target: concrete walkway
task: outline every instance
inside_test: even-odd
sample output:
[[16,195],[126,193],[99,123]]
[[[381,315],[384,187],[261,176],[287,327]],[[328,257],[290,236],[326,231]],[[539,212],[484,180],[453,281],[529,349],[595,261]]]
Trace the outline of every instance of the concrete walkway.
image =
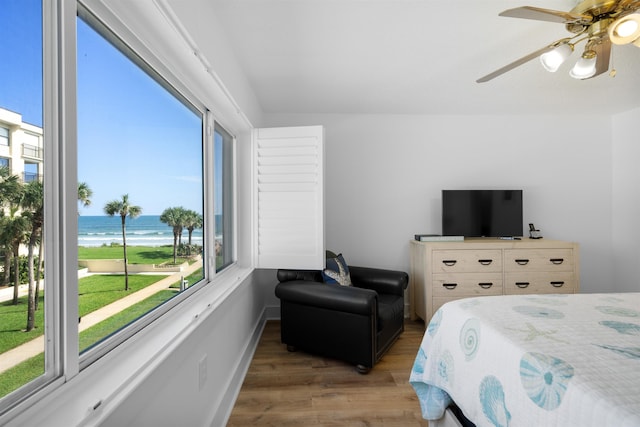
[[[13,299],[13,291],[14,289],[11,285],[0,290],[0,302],[11,300]],[[21,284],[18,288],[18,296],[20,297],[28,294],[28,284]],[[41,281],[40,289],[42,289],[43,283]]]
[[[201,259],[188,267],[185,271],[175,273],[155,283],[99,309],[92,312],[82,317],[78,327],[80,332],[145,299],[156,293],[168,288],[172,284],[179,280],[182,276],[187,277],[203,265]],[[0,354],[0,373],[5,371],[16,365],[25,361],[38,354],[43,352],[44,348],[44,335],[34,339],[4,353]]]

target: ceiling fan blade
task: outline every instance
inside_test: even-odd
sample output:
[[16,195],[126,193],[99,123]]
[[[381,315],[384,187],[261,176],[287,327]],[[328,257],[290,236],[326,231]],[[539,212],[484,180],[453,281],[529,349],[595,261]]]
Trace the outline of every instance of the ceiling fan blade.
[[609,70],[610,59],[611,55],[611,42],[608,37],[606,38],[592,48],[595,50],[597,55],[596,64],[596,72],[593,77],[597,76],[606,72]]
[[555,44],[550,44],[523,57],[505,66],[504,66],[493,72],[476,80],[477,83],[481,83],[486,82],[511,70],[555,48]]
[[573,13],[529,6],[524,6],[516,8],[505,10],[498,15],[500,16],[545,21],[565,24],[574,22],[587,23],[591,22],[594,19],[588,15],[577,14]]

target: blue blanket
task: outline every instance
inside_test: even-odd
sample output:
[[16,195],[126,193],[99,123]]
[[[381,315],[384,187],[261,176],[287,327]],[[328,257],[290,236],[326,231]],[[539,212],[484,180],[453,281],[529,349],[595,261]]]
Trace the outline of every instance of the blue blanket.
[[466,416],[478,426],[599,426],[640,427],[640,293],[613,294],[534,295],[483,297],[464,299],[448,303],[435,313],[428,326],[411,372],[410,381],[419,398],[424,418],[434,420],[442,417],[447,407],[453,400]]

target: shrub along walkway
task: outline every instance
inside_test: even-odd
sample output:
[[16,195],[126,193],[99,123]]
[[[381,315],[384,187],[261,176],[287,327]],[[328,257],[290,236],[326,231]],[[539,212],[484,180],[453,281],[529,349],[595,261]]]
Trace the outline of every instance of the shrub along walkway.
[[[202,267],[202,261],[201,259],[188,267],[185,271],[175,273],[153,284],[90,313],[82,317],[78,327],[80,332],[149,297],[154,294],[167,288],[175,282],[180,280],[181,276],[187,277],[198,269]],[[23,344],[4,353],[0,354],[0,373],[43,352],[44,346],[44,335]]]

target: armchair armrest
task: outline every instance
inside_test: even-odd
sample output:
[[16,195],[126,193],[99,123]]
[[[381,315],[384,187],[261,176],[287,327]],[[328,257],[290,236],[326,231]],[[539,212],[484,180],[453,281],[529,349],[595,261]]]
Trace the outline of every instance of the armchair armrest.
[[353,285],[357,287],[371,289],[381,294],[389,294],[401,296],[404,295],[404,291],[407,287],[409,278],[407,273],[401,271],[352,266],[348,266]]
[[346,287],[306,281],[291,281],[279,283],[276,287],[275,292],[276,296],[282,300],[292,302],[299,304],[313,306],[333,310],[358,314],[369,315],[375,312],[377,303],[377,294],[374,290],[351,287]]

